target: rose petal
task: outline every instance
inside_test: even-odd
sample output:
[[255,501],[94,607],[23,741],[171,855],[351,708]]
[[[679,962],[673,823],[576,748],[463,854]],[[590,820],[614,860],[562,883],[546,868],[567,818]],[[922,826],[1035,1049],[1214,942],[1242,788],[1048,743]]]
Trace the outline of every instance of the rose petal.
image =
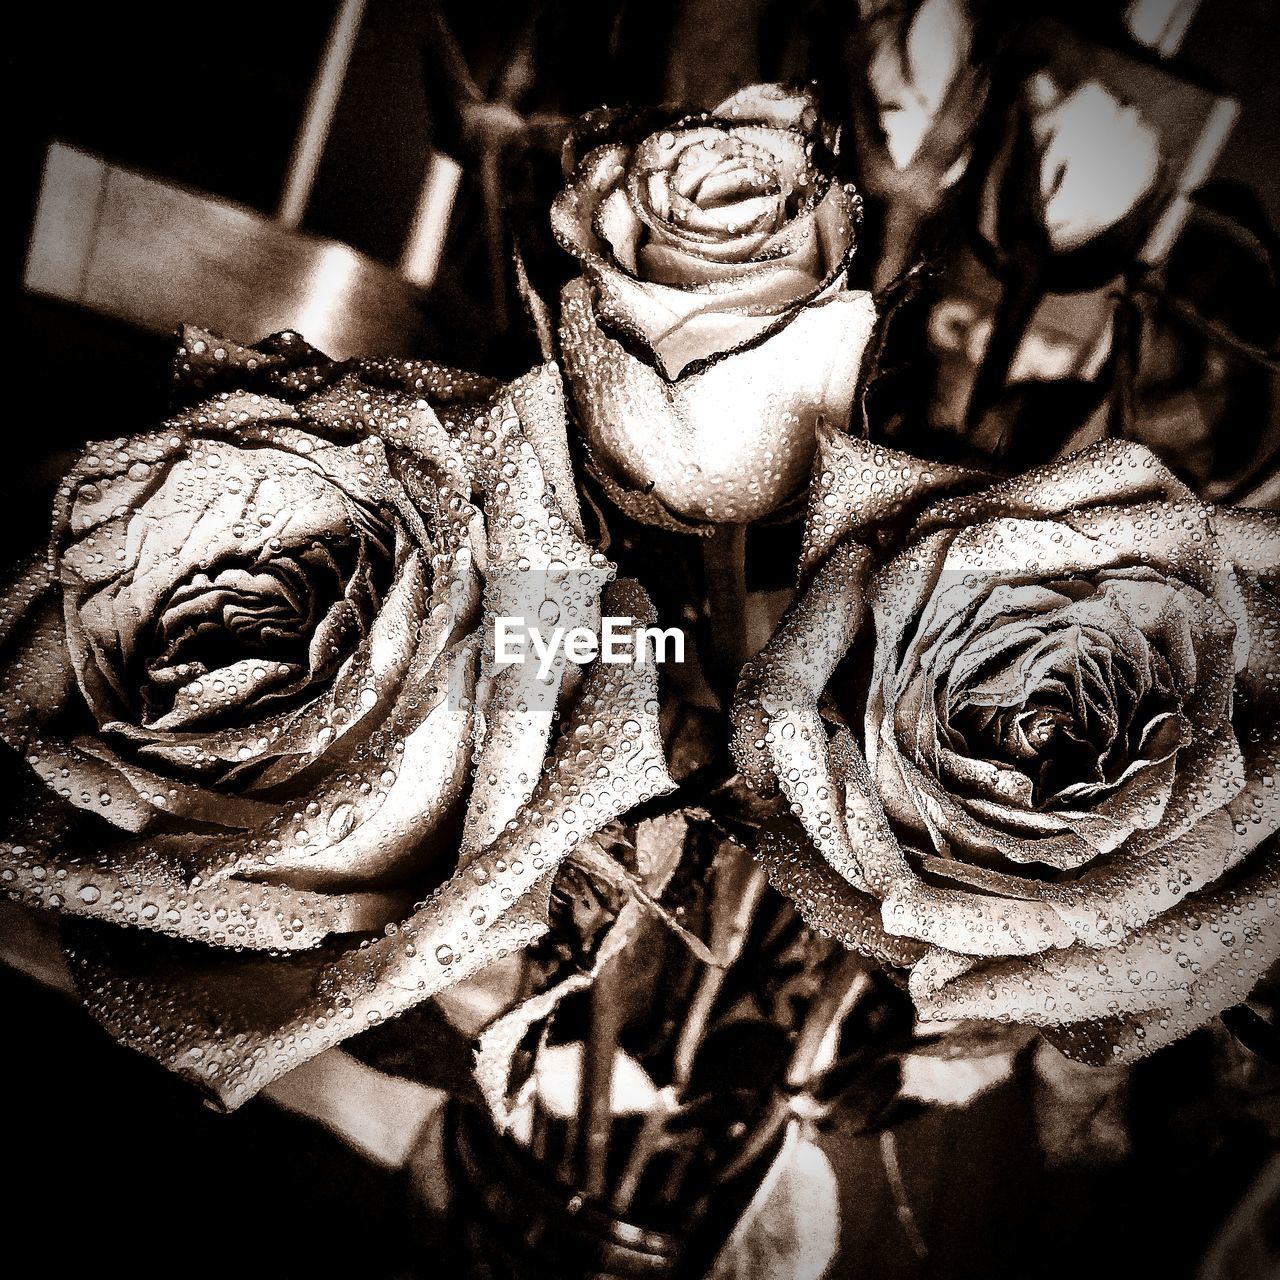
[[[718,119],[755,123],[774,128],[812,134],[821,124],[821,114],[816,96],[810,89],[775,83],[763,83],[748,86],[738,90],[715,106],[709,114]],[[828,146],[832,146],[832,139],[825,139]]]
[[460,647],[412,685],[413,697],[399,704],[385,726],[370,734],[344,763],[341,771],[301,790],[297,799],[277,807],[274,817],[245,841],[225,845],[217,851],[221,861],[232,857],[240,875],[263,881],[332,892],[354,884],[374,887],[401,884],[430,866],[452,846],[454,832],[448,824],[462,795],[471,759],[469,731],[473,716],[475,644]]
[[615,261],[627,272],[637,273],[640,243],[645,234],[645,227],[636,213],[626,192],[620,189],[612,191],[602,199],[593,219],[593,229],[598,240],[607,247]]
[[[607,203],[612,210],[607,221],[610,237],[616,231],[619,237],[619,262],[634,257],[634,231],[629,220],[624,221],[623,206],[609,199],[614,191],[625,193],[625,179],[632,148],[618,143],[595,147],[581,161],[574,179],[554,199],[550,213],[552,232],[563,249],[584,261],[607,261],[613,254],[613,244],[603,233],[606,228],[598,216]],[[626,211],[634,217],[628,201]]]
[[[601,556],[593,554],[565,518],[549,488],[537,454],[525,436],[513,401],[508,400],[490,412],[489,451],[492,455],[477,472],[488,482],[485,504],[487,539],[486,552],[491,568],[486,580],[485,617],[522,617],[572,629],[599,627],[599,593],[613,569]],[[508,822],[514,819],[538,778],[557,708],[557,694],[565,665],[560,661],[549,684],[538,682],[535,668],[527,664],[506,667],[493,676],[462,840],[463,855],[490,843]]]
[[1060,519],[1064,513],[1075,513],[1108,506],[1171,502],[1183,503],[1193,522],[1187,533],[1195,533],[1205,509],[1188,489],[1145,447],[1131,442],[1104,440],[1068,457],[994,484],[978,493],[936,503],[923,514],[914,531],[916,537],[941,526],[965,526],[996,519]]
[[817,448],[808,498],[801,563],[801,578],[807,578],[818,562],[846,537],[894,524],[914,516],[922,505],[957,489],[971,490],[986,481],[981,473],[915,458],[848,434],[825,422],[817,430]]
[[248,790],[264,790],[281,784],[325,754],[339,749],[348,735],[364,733],[382,722],[394,704],[411,661],[429,665],[450,642],[456,642],[461,624],[478,616],[473,601],[456,616],[428,603],[439,596],[466,601],[466,591],[447,593],[446,584],[460,585],[450,566],[436,576],[437,591],[433,591],[416,550],[407,556],[367,638],[337,671],[329,685],[304,705],[254,719],[251,723],[218,731],[190,735],[160,733],[122,724],[107,726],[110,732],[127,737],[141,756],[187,772],[220,775],[225,784],[240,782]]
[[[102,849],[90,857],[42,844],[0,845],[0,884],[10,899],[22,905],[55,910],[66,916],[95,919],[117,926],[211,942],[219,946],[282,951],[313,948],[331,934],[355,933],[375,928],[404,909],[407,896],[392,892],[313,893],[231,879],[210,881],[191,875],[183,842],[169,839]],[[117,940],[107,947],[128,945]]]
[[860,359],[875,319],[868,294],[842,292],[805,310],[767,341],[728,357],[673,384],[599,329],[584,281],[574,281],[563,290],[560,335],[564,362],[580,420],[597,461],[607,457],[635,488],[648,488],[677,515],[712,521],[746,521],[772,510],[799,488],[810,466],[816,418],[843,424],[849,415]]
[[[844,188],[834,184],[814,216],[806,237],[802,229],[790,233],[800,237],[799,248],[717,279],[708,273],[705,284],[678,288],[625,274],[603,263],[592,264],[591,275],[597,290],[597,311],[602,322],[652,352],[657,368],[668,381],[682,377],[690,367],[759,342],[811,308],[816,299],[844,288],[844,264],[852,250],[856,212],[854,199]],[[844,247],[833,260],[828,260],[828,246]]]
[[866,549],[846,543],[831,557],[755,663],[746,670],[735,701],[734,750],[739,766],[750,780],[774,777],[817,849],[838,874],[855,884],[863,885],[863,870],[844,823],[832,769],[827,733],[818,710],[817,697],[856,638],[865,613],[858,600],[869,557]]
[[880,922],[879,902],[856,889],[790,828],[781,824],[763,828],[753,852],[763,865],[773,887],[793,901],[808,925],[852,950],[889,964],[906,965],[916,959],[920,951],[914,943],[886,932]]
[[1214,529],[1224,553],[1233,565],[1248,573],[1273,578],[1280,574],[1280,513],[1242,508],[1216,508],[1213,515]]
[[[926,992],[921,983],[914,992],[924,1018],[976,1017],[1077,1029],[1067,1042],[1078,1055],[1108,1060],[1102,1049],[1121,1015],[1148,1015],[1156,1028],[1162,1020],[1177,1024],[1176,1036],[1184,1035],[1245,995],[1280,954],[1280,930],[1276,924],[1276,909],[1280,902],[1280,851],[1272,844],[1246,875],[1230,879],[1165,913],[1142,934],[1117,947],[1100,950],[1078,946],[1026,960],[992,961],[969,970]],[[1144,1027],[1145,1019],[1127,1023],[1128,1034],[1114,1048],[1109,1060],[1130,1059],[1150,1051],[1135,1030]]]
[[903,880],[883,899],[882,918],[887,931],[916,939],[938,947],[972,956],[1028,956],[1070,944],[1071,931],[1049,905],[1030,901],[995,897],[931,885],[919,880]]
[[563,383],[560,368],[555,362],[549,362],[512,381],[506,390],[513,408],[518,415],[523,433],[535,450],[544,475],[548,492],[580,538],[583,533],[581,510],[568,443],[568,427]]

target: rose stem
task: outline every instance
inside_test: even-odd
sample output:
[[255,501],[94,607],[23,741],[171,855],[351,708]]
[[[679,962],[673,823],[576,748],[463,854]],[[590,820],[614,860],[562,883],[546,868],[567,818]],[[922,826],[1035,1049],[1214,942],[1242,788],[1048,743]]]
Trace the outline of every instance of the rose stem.
[[[768,880],[762,867],[733,841],[726,841],[720,848],[715,880],[710,948],[720,961],[719,966],[704,968],[679,1037],[674,1055],[672,1088],[680,1102],[691,1079],[696,1058],[705,1037],[716,1002],[731,969],[742,955]],[[694,1143],[686,1143],[673,1157],[659,1201],[668,1206],[676,1203],[689,1167],[700,1150]]]
[[645,1114],[630,1153],[610,1197],[610,1205],[616,1213],[627,1213],[650,1161],[666,1145],[664,1132],[668,1116],[675,1110],[675,1093],[669,1086],[659,1092],[658,1102]]
[[[718,967],[704,967],[677,1042],[673,1063],[673,1085],[679,1093],[688,1085],[697,1052],[703,1040],[714,1005],[730,969],[744,948],[754,916],[767,882],[763,868],[733,841],[721,844],[715,873],[711,936],[708,945],[721,963]],[[735,857],[740,862],[735,874],[728,874],[728,860]]]
[[786,1076],[787,1085],[790,1090],[807,1089],[818,1072],[827,1069],[836,1056],[840,1029],[871,984],[866,961],[858,952],[848,951],[840,958],[831,977],[823,984],[821,993],[807,1012],[795,1045]]
[[[529,1149],[535,1159],[545,1163],[548,1157],[548,1146],[551,1118],[542,1099],[540,1090],[536,1086],[530,1090],[530,1126]],[[538,967],[527,951],[523,957],[518,1003],[530,998],[536,992]]]
[[622,1008],[617,963],[608,963],[597,975],[587,994],[589,1005],[588,1032],[583,1051],[580,1085],[580,1123],[578,1128],[575,1157],[577,1173],[575,1184],[588,1198],[603,1201],[608,1189],[608,1159],[613,1122],[612,1081],[622,1021]]
[[[992,332],[973,384],[966,414],[966,427],[971,435],[978,429],[984,416],[1000,399],[1029,325],[1043,297],[1038,261],[1032,255],[1024,254],[1012,257],[1004,274],[1003,291],[994,320]],[[997,447],[997,454],[1003,454],[1009,442],[1002,438]]]
[[546,1162],[548,1154],[548,1138],[549,1118],[536,1089],[531,1096],[530,1152],[534,1159],[540,1162]]
[[1108,416],[1108,433],[1112,438],[1125,439],[1131,438],[1136,417],[1135,396],[1135,384],[1140,358],[1144,318],[1139,293],[1131,275],[1126,281],[1125,291],[1118,301],[1113,322],[1113,349],[1114,357],[1113,390]]
[[495,143],[487,143],[480,164],[480,181],[487,222],[486,239],[489,249],[489,273],[495,323],[499,331],[505,329],[507,321],[507,299],[506,295],[507,267],[505,248],[505,233],[503,224],[502,157]]
[[[655,1107],[643,1122],[630,1155],[615,1188],[612,1203],[617,1212],[628,1210],[651,1159],[666,1146],[664,1131],[668,1114],[677,1108],[691,1076],[694,1061],[707,1029],[707,1024],[730,967],[741,954],[748,937],[752,921],[767,882],[762,868],[733,841],[725,841],[718,850],[713,878],[709,947],[721,962],[717,967],[704,966],[679,1034],[673,1056],[672,1081],[659,1095],[667,1107]],[[679,1161],[671,1176],[677,1179],[686,1161]],[[736,857],[736,874],[727,874],[728,864]]]
[[892,1129],[884,1129],[880,1135],[880,1147],[883,1165],[895,1202],[897,1218],[916,1256],[921,1259],[926,1258],[929,1252],[927,1243],[922,1236],[913,1213],[898,1159],[896,1139]]
[[722,1173],[721,1180],[726,1181],[748,1168],[768,1150],[795,1113],[793,1100],[810,1092],[817,1079],[831,1064],[837,1053],[840,1030],[854,1008],[871,986],[865,960],[855,952],[848,952],[840,960],[834,973],[808,1011],[800,1028],[785,1077],[782,1094],[757,1127],[746,1139],[737,1156]]
[[711,535],[701,540],[708,614],[711,671],[707,672],[710,683],[726,704],[731,699],[742,667],[750,656],[746,602],[745,552],[747,526],[743,524],[718,525]]

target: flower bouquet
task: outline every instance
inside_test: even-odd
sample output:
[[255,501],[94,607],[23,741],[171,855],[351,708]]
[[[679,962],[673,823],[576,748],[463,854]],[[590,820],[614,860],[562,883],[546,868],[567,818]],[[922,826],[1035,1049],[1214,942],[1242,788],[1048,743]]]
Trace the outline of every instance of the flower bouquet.
[[[426,1242],[459,1274],[481,1277],[814,1277],[851,1273],[848,1153],[869,1150],[911,1264],[948,1254],[912,1196],[903,1135],[1000,1087],[1027,1088],[1045,1165],[1117,1161],[1131,1149],[1133,1080],[1178,1042],[1202,1044],[1252,1117],[1275,1082],[1274,966],[1280,957],[1280,530],[1263,437],[1228,464],[1187,458],[1165,426],[1189,336],[1246,360],[1246,346],[1186,298],[1170,217],[1189,219],[1197,143],[1121,95],[1117,59],[1060,44],[945,0],[873,6],[839,48],[858,78],[744,84],[722,101],[504,118],[503,169],[474,128],[475,166],[495,200],[513,154],[562,151],[564,184],[544,202],[546,246],[517,254],[512,271],[541,359],[514,379],[385,355],[333,360],[291,330],[248,344],[186,325],[173,362],[173,412],[132,435],[89,443],[56,490],[49,542],[15,570],[3,596],[3,740],[10,787],[0,874],[14,920],[57,919],[53,963],[106,1030],[232,1110],[312,1060],[338,1051],[440,1093],[410,1162]],[[982,268],[998,283],[985,343],[962,342],[966,375],[947,380],[939,316]],[[1042,341],[1055,296],[1094,294],[1117,278],[1125,288],[1079,323],[1101,354],[1056,373]],[[1024,393],[1031,381],[1064,397],[1043,433]],[[1094,176],[1114,161],[1132,181],[1093,201]],[[933,1165],[954,1169],[943,1127],[930,1138]],[[1192,411],[1211,436],[1213,408],[1195,383]]]

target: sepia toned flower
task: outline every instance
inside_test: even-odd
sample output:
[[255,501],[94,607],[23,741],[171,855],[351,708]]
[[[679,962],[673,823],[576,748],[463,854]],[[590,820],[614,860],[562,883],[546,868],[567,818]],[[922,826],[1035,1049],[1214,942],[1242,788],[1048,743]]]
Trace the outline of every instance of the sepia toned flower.
[[965,5],[957,0],[927,0],[923,4],[899,11],[890,5],[872,15],[884,28],[891,17],[897,24],[892,32],[885,30],[869,61],[869,80],[879,111],[879,120],[886,149],[896,170],[907,170],[925,146],[949,91],[965,67],[972,39],[971,24]]
[[576,842],[647,797],[668,789],[650,668],[555,665],[545,699],[531,698],[522,667],[493,668],[484,618],[520,608],[530,584],[565,623],[599,629],[603,594],[612,614],[647,618],[647,600],[583,542],[570,476],[558,371],[543,367],[506,387],[416,361],[330,362],[289,333],[248,349],[190,330],[180,353],[186,383],[226,385],[147,434],[91,444],[59,490],[51,549],[5,595],[3,733],[18,801],[9,814],[0,874],[10,899],[104,925],[69,930],[77,978],[92,1009],[112,1032],[236,1105],[277,1075],[372,1022],[398,1013],[545,932],[549,884]]
[[560,245],[580,261],[583,274],[563,290],[559,340],[573,401],[596,466],[622,488],[647,493],[683,521],[742,522],[770,513],[796,494],[809,471],[818,416],[841,426],[848,420],[861,359],[875,316],[869,295],[851,289],[847,275],[859,212],[858,196],[833,174],[831,143],[812,97],[771,84],[744,89],[704,116],[686,117],[634,139],[626,115],[608,118],[553,205],[552,225]]
[[1093,1061],[1128,1060],[1184,1034],[1245,997],[1280,954],[1280,811],[1275,784],[1280,747],[1276,710],[1280,520],[1272,513],[1206,507],[1142,446],[1107,442],[1024,476],[1000,482],[826,433],[821,443],[807,521],[803,594],[738,691],[736,748],[741,767],[756,786],[779,785],[811,843],[772,834],[760,854],[815,924],[881,955],[885,935],[915,942],[909,989],[925,1018],[985,1018],[1039,1025],[1069,1054]]
[[1050,246],[1058,252],[1074,249],[1120,221],[1133,210],[1152,187],[1159,172],[1160,138],[1135,107],[1123,105],[1098,82],[1087,82],[1063,94],[1046,74],[1034,78],[1029,89],[1038,111],[1031,119],[1031,130],[1040,148],[1039,199]]
[[[1109,261],[1115,257],[1115,245],[1128,245],[1162,188],[1161,134],[1138,106],[1130,104],[1098,79],[1063,85],[1047,70],[1029,77],[1018,102],[1004,150],[988,177],[982,216],[983,235],[1003,254],[1034,254],[1045,258],[1064,257],[1111,244]],[[1078,271],[1070,283],[1080,288],[1082,279]]]
[[972,136],[988,90],[988,73],[973,63],[974,22],[965,0],[926,0],[921,4],[868,4],[854,36],[854,59],[863,74],[854,79],[854,122],[861,184],[882,205],[880,243],[875,273],[876,287],[888,285],[909,265],[921,225],[965,172],[972,148]]

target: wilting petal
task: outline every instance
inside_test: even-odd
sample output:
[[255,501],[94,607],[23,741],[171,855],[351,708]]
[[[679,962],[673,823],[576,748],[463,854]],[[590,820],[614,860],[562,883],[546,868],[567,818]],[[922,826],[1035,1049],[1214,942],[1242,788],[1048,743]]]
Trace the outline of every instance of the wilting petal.
[[[544,1035],[563,1002],[576,992],[589,988],[600,972],[623,955],[649,910],[635,894],[627,898],[594,954],[589,969],[576,968],[544,990],[520,1002],[487,1024],[476,1042],[475,1079],[498,1126],[508,1131],[516,1120],[511,1094],[512,1068],[521,1044],[536,1024],[544,1023]],[[681,813],[641,821],[636,827],[634,839],[638,871],[643,883],[643,892],[651,902],[659,898],[679,866],[684,853],[688,821]]]

